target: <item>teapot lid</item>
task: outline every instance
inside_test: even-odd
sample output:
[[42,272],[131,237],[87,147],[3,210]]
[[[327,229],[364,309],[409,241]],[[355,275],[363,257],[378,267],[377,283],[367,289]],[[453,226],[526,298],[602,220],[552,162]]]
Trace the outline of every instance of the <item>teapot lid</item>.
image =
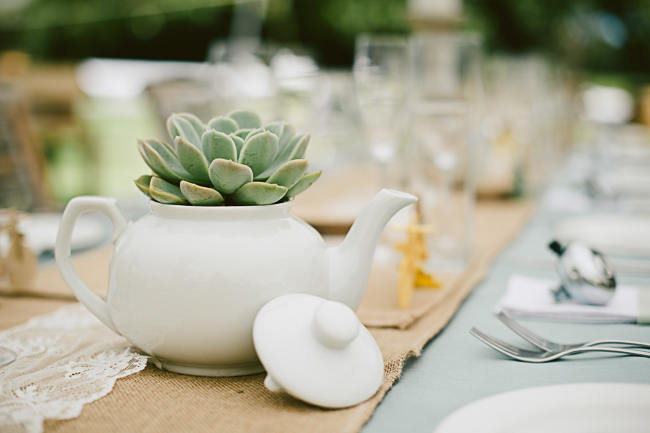
[[275,298],[260,309],[254,322],[253,337],[257,355],[268,373],[264,384],[272,391],[285,391],[296,398],[315,405],[330,408],[341,408],[358,404],[374,395],[382,383],[384,368],[382,355],[373,337],[360,322],[354,312],[344,304],[305,294],[289,294]]

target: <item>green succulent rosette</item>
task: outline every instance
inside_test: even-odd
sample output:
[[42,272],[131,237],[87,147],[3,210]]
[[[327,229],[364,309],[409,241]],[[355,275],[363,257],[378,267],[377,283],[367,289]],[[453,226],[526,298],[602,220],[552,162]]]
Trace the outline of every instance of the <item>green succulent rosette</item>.
[[167,121],[167,128],[172,144],[156,138],[138,140],[138,151],[154,174],[141,176],[134,181],[138,189],[153,200],[165,204],[205,206],[226,205],[267,205],[290,199],[310,187],[321,175],[320,171],[307,173],[308,161],[304,158],[310,139],[309,135],[296,135],[293,127],[283,122],[275,122],[263,125],[259,116],[251,111],[237,110],[225,116],[215,117],[205,124],[195,115],[188,113],[172,114]]

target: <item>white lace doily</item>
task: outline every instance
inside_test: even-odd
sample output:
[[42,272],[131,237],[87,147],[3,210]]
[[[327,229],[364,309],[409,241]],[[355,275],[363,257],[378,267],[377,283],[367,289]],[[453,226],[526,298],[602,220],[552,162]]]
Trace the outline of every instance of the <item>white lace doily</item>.
[[0,428],[1,432],[42,433],[44,419],[70,419],[79,416],[83,406],[108,394],[118,379],[143,370],[147,362],[147,357],[134,351],[126,340],[112,332],[81,305],[62,307],[52,313],[35,317],[22,325],[0,332],[0,347],[8,348],[17,354],[16,361],[0,369]]

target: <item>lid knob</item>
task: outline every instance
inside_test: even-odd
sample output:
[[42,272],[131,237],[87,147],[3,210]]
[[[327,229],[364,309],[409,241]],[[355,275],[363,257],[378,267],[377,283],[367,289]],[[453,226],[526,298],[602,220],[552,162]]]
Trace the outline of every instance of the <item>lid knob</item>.
[[331,348],[341,349],[346,347],[358,336],[361,325],[355,313],[347,305],[333,301],[324,301],[316,310],[313,317],[313,329],[316,337],[320,343]]

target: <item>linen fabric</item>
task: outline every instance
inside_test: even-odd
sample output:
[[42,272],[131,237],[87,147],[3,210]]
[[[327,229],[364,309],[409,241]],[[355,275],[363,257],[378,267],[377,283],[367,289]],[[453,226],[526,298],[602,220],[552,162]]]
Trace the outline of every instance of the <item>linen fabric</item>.
[[[447,324],[464,299],[485,275],[492,259],[520,230],[533,208],[529,202],[483,202],[477,205],[474,257],[464,272],[448,276],[436,275],[443,283],[442,290],[416,290],[410,309],[400,310],[395,306],[397,269],[378,266],[373,268],[367,290],[358,314],[381,348],[385,363],[383,383],[378,392],[367,401],[350,408],[335,410],[321,409],[301,402],[285,394],[272,393],[263,386],[264,375],[224,378],[209,378],[188,376],[162,371],[150,365],[141,372],[118,380],[112,392],[98,400],[86,405],[78,418],[64,421],[50,420],[45,422],[45,432],[89,432],[135,433],[188,431],[197,432],[247,432],[256,431],[289,433],[294,432],[358,432],[402,372],[405,360],[412,356],[418,356],[425,344]],[[38,284],[29,297],[0,297],[0,329],[16,325],[36,315],[51,311],[72,302],[65,286],[53,268],[41,270],[37,280]],[[77,256],[73,261],[82,279],[100,294],[106,283],[110,250],[106,248]],[[58,299],[43,299],[49,295]]]

